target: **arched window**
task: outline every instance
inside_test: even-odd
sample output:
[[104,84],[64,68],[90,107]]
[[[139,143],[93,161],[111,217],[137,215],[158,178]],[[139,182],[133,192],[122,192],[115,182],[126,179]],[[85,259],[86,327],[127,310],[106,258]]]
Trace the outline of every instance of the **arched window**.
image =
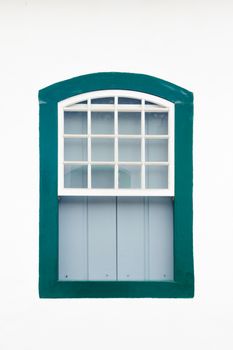
[[118,73],[100,73],[83,76],[53,85],[40,91],[40,139],[41,173],[40,238],[40,297],[47,297],[173,297],[193,297],[192,226],[192,94],[186,90],[153,77],[138,74]]
[[174,196],[174,104],[164,99],[151,95],[139,92],[126,90],[103,90],[78,95],[62,101],[58,103],[59,133],[59,182],[58,195],[96,195],[119,196],[133,195],[142,196]]

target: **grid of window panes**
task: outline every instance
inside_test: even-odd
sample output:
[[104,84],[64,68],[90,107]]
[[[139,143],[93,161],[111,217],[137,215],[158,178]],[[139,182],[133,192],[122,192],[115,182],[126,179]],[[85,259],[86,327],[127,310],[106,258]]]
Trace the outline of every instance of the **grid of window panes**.
[[169,136],[168,129],[168,108],[146,100],[123,97],[107,97],[86,100],[64,108],[64,188],[103,189],[168,189],[169,158],[168,143]]

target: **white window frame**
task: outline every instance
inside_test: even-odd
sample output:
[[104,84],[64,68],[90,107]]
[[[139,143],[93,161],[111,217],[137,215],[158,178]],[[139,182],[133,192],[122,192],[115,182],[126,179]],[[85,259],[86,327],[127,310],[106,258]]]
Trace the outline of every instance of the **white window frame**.
[[[58,196],[170,196],[174,197],[174,104],[169,101],[153,95],[131,90],[99,90],[77,95],[64,100],[58,103]],[[88,135],[66,135],[66,137],[87,137],[88,143],[88,159],[90,158],[91,152],[91,132],[90,128],[91,122],[91,111],[114,111],[114,120],[115,126],[114,134],[110,135],[95,135],[95,137],[110,137],[115,139],[115,162],[92,162],[92,164],[104,164],[114,165],[114,169],[115,187],[118,187],[118,163],[116,162],[118,149],[117,145],[118,139],[118,119],[115,114],[119,111],[142,111],[141,126],[141,135],[122,135],[119,137],[134,138],[139,138],[142,140],[141,145],[142,157],[144,156],[145,144],[145,139],[168,139],[168,162],[146,162],[147,165],[168,165],[168,188],[162,189],[141,188],[137,189],[121,189],[117,188],[107,189],[102,189],[90,188],[91,180],[91,170],[88,171],[88,188],[64,188],[64,111],[87,111],[87,115]],[[160,112],[168,112],[168,135],[145,135],[145,112]],[[110,105],[99,104],[91,105],[89,100],[104,97],[115,97],[114,104]],[[125,104],[117,105],[118,97],[141,99],[142,105],[127,105]],[[90,169],[91,165],[89,161],[69,161],[68,164],[87,164]],[[142,162],[120,162],[129,165],[139,164],[145,167],[145,159],[142,159]],[[85,100],[89,102],[85,105],[71,106]],[[161,106],[145,105],[146,100]],[[142,185],[146,180],[142,178]],[[146,174],[143,170],[141,174]]]

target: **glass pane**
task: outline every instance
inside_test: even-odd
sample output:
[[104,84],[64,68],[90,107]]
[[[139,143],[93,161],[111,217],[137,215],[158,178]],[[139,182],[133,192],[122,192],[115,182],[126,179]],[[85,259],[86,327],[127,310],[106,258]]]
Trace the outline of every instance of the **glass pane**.
[[153,102],[147,101],[145,101],[145,104],[148,105],[152,105],[160,107],[162,107],[162,106]]
[[93,165],[92,168],[92,188],[114,188],[114,166],[97,165]]
[[79,105],[80,104],[87,104],[87,100],[83,100],[85,101],[82,101],[78,103],[75,103]]
[[104,98],[99,98],[93,99],[91,100],[91,104],[114,104],[114,97],[106,97]]
[[140,188],[141,186],[141,167],[139,166],[130,166],[120,165],[119,168],[119,188]]
[[151,140],[151,139],[145,141],[145,145],[146,149],[145,150],[146,152],[145,157],[146,161],[168,161],[168,140]]
[[87,159],[87,139],[73,138],[65,138],[64,141],[64,160],[67,161],[86,161]]
[[119,97],[118,100],[118,104],[141,104],[141,100],[140,99],[136,99],[123,97]]
[[119,139],[118,144],[119,142],[119,161],[141,161],[141,140],[139,139]]
[[166,135],[168,134],[168,113],[160,113],[152,112],[149,112],[145,113],[145,128],[146,134],[150,134],[161,135],[161,134]]
[[87,188],[87,166],[85,165],[71,165],[65,164],[64,169],[64,187],[67,188]]
[[159,188],[163,189],[168,188],[168,166],[146,166],[145,178],[146,182],[146,188]]
[[137,135],[141,133],[141,113],[139,112],[119,112],[118,115],[118,133],[121,134],[135,134]]
[[64,133],[67,134],[87,134],[87,112],[65,112],[64,115]]
[[92,121],[91,130],[92,134],[114,134],[114,112],[93,112],[91,113]]
[[105,138],[92,138],[92,142],[91,140],[92,146],[92,161],[114,161],[114,139],[112,138],[109,139]]

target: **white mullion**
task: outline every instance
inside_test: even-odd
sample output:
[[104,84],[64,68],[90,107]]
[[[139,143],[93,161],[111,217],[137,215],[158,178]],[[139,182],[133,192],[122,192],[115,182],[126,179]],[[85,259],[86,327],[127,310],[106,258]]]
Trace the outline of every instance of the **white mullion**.
[[[136,135],[130,134],[124,134],[120,135],[116,135],[121,139],[141,139],[141,135],[140,134]],[[88,134],[64,134],[64,138],[87,138],[88,136]],[[167,139],[170,137],[167,135],[145,135],[145,139]],[[114,135],[112,134],[92,134],[91,137],[94,138],[114,138]]]
[[169,139],[169,136],[167,135],[156,135],[152,134],[150,135],[145,135],[145,139]]
[[121,134],[123,135],[119,135],[117,136],[121,139],[141,139],[141,135],[140,134],[136,135],[130,134],[123,134],[125,135]]
[[[88,136],[88,134],[64,134],[64,138],[87,138]],[[170,137],[167,135],[145,135],[145,139],[167,139]],[[92,138],[112,138],[115,136],[112,134],[91,134]],[[125,134],[123,135],[118,135],[118,138],[137,139],[141,138],[141,136],[139,135]]]
[[[118,165],[125,165],[129,166],[140,165],[140,166],[145,163],[145,165],[150,165],[163,166],[167,165],[168,167],[169,163],[168,162],[164,162],[160,161],[161,162],[155,161],[146,162],[136,161],[118,161]],[[70,161],[65,161],[62,163],[67,164],[76,164],[85,165],[89,164],[94,165],[114,165],[117,163],[114,161],[75,161],[68,160]]]
[[98,189],[92,188],[91,191],[89,189],[85,188],[65,188],[60,195],[61,196],[109,196],[113,197],[120,196],[140,196],[144,197],[155,196],[163,196],[170,197],[174,195],[167,189],[145,189],[143,190],[139,188],[140,189],[130,189],[132,188],[124,189],[119,189],[117,190],[113,188],[111,189],[101,188],[103,189]]
[[114,100],[114,131],[115,135],[114,144],[114,160],[115,164],[114,171],[115,178],[114,179],[114,183],[115,189],[118,189],[119,184],[118,183],[118,146],[118,108],[117,110],[118,104],[118,97],[115,97]]
[[[141,110],[142,105],[140,105],[123,104],[118,106],[118,110],[124,112],[131,112],[129,111],[140,112]],[[91,107],[91,111],[114,111],[114,105],[108,104],[92,104]],[[85,105],[80,105],[68,106],[64,107],[64,110],[68,112],[75,112],[88,111],[88,104],[83,104]],[[146,112],[150,112],[163,113],[168,111],[168,108],[154,106],[150,106],[146,105],[145,110]]]
[[91,135],[92,139],[95,138],[104,138],[113,139],[114,137],[114,135],[112,134],[93,134]]
[[141,170],[141,188],[144,189],[145,189],[145,101],[146,100],[142,99],[142,104],[141,121],[141,159],[142,163]]
[[58,194],[62,191],[64,190],[64,182],[65,184],[64,178],[65,174],[64,163],[64,141],[65,143],[64,134],[64,117],[65,119],[64,109],[61,107],[63,106],[58,105]]
[[173,194],[174,196],[174,167],[175,169],[174,160],[174,106],[172,106],[169,108],[168,117],[168,190],[170,190]]
[[88,135],[86,134],[64,134],[64,138],[80,138],[84,139],[88,137]]
[[169,111],[168,112],[168,139],[168,159],[167,157],[168,163],[167,169],[168,181],[168,189],[169,189],[171,184],[170,177],[170,156],[171,152],[170,147],[170,141],[169,137],[171,132],[170,121],[171,119]]
[[88,104],[87,102],[88,108],[87,114],[88,134],[88,189],[91,189],[91,107],[91,101],[89,97],[88,100]]

